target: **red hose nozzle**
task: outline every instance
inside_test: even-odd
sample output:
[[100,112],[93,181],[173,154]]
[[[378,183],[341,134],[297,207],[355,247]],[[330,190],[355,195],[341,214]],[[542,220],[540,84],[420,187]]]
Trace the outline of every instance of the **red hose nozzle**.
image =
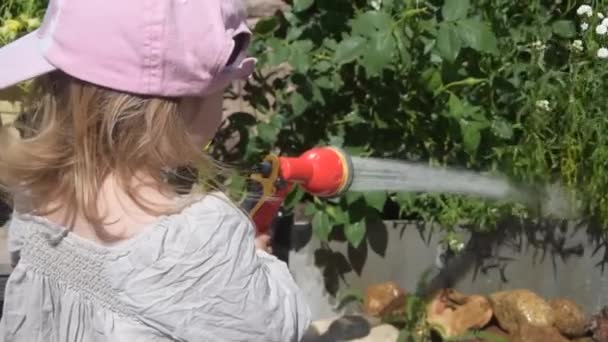
[[332,197],[340,195],[348,190],[352,182],[352,163],[349,155],[340,149],[333,147],[318,147],[308,151],[296,158],[290,157],[280,157],[280,175],[283,180],[290,182],[299,183],[305,191],[317,196],[324,197]]

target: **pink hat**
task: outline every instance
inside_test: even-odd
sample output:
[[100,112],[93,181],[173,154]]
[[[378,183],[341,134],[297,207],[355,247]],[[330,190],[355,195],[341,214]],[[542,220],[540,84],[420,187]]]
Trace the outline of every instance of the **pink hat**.
[[251,31],[247,28],[243,5],[239,0],[50,0],[46,15],[39,29],[0,49],[0,89],[8,87],[55,70],[60,70],[76,78],[104,87],[137,94],[174,97],[207,95],[229,85],[232,80],[249,76],[253,72],[256,62],[255,58],[246,58],[245,51],[251,39]]

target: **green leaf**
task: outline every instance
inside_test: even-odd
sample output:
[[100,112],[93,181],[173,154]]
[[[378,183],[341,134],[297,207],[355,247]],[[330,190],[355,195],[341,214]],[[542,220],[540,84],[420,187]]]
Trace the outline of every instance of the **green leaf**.
[[459,35],[466,46],[478,51],[495,54],[498,53],[497,40],[495,35],[487,23],[474,19],[465,19],[457,23],[457,27]]
[[295,207],[301,200],[304,197],[305,193],[300,187],[294,187],[286,197],[284,203],[284,207],[288,209],[291,209]]
[[481,139],[480,127],[473,122],[466,120],[461,120],[461,131],[465,150],[471,155],[476,153],[480,143]]
[[386,192],[382,191],[375,191],[371,192],[364,192],[363,195],[367,204],[371,207],[372,207],[381,212],[383,211],[385,203],[388,197]]
[[459,53],[462,46],[462,42],[454,25],[447,23],[442,23],[440,25],[437,37],[437,48],[440,55],[443,59],[449,62],[454,62],[458,56]]
[[331,233],[332,227],[330,223],[328,215],[322,211],[317,211],[314,216],[312,222],[312,227],[313,231],[318,238],[322,241],[326,242],[329,238],[329,234]]
[[510,123],[502,119],[497,119],[492,122],[492,130],[496,136],[497,136],[504,139],[511,139],[513,136],[513,129]]
[[358,248],[365,236],[366,230],[366,224],[364,219],[355,223],[347,224],[344,229],[346,239],[353,247]]
[[328,142],[330,146],[341,147],[343,146],[344,142],[344,136],[338,135],[331,135],[329,136],[329,140]]
[[301,73],[307,72],[310,66],[311,62],[311,56],[310,52],[313,48],[313,43],[309,40],[302,40],[294,42],[290,46],[290,55],[289,62],[292,67],[297,71]]
[[390,15],[384,11],[368,11],[358,16],[353,20],[351,25],[352,29],[352,34],[357,35],[370,37],[374,35],[379,31],[383,33],[389,33],[394,21]]
[[293,41],[300,37],[302,34],[304,30],[304,27],[295,27],[293,26],[289,28],[285,39],[289,42]]
[[444,4],[442,8],[442,14],[443,18],[447,21],[454,21],[459,20],[465,18],[470,7],[470,0],[445,0]]
[[453,118],[458,119],[463,115],[464,108],[462,103],[460,99],[455,95],[451,93],[449,98],[448,103],[449,116]]
[[437,69],[433,68],[429,68],[423,71],[421,75],[421,79],[424,83],[425,89],[430,92],[434,93],[443,86],[441,74]]
[[294,116],[299,116],[304,113],[309,106],[310,104],[300,93],[296,92],[294,92],[290,97],[289,101],[293,111]]
[[415,198],[414,194],[407,192],[398,192],[396,195],[397,200],[400,205],[408,204],[412,202]]
[[265,143],[271,144],[275,142],[277,138],[277,132],[275,128],[271,125],[267,123],[261,123],[259,124],[258,124],[256,128],[257,128],[258,137]]
[[349,216],[347,211],[346,211],[342,208],[338,206],[333,206],[330,215],[333,220],[334,220],[335,224],[347,224],[349,221]]
[[388,66],[393,59],[394,53],[396,46],[392,35],[388,32],[381,32],[372,36],[369,43],[362,56],[361,63],[366,69],[367,73],[371,76],[378,75],[384,68]]
[[240,197],[242,196],[243,192],[246,188],[247,178],[243,176],[238,174],[235,174],[231,176],[229,186],[228,184],[228,189],[229,193],[233,196]]
[[360,115],[357,111],[353,111],[346,115],[343,119],[343,121],[350,123],[352,125],[357,124],[361,124],[366,122],[366,120],[360,116]]
[[553,32],[559,36],[563,38],[572,38],[576,36],[577,32],[576,28],[573,22],[569,20],[558,20],[554,22],[553,21],[552,28]]
[[318,78],[314,81],[317,86],[321,88],[328,89],[333,89],[334,86],[331,79],[330,78],[326,76],[323,76]]
[[347,203],[349,205],[355,202],[364,196],[365,195],[361,192],[349,191],[344,195]]
[[275,38],[266,41],[268,46],[271,49],[268,53],[268,62],[271,66],[275,66],[283,63],[287,61],[290,55],[290,50],[288,46],[282,41]]
[[311,202],[307,204],[304,209],[304,215],[307,216],[314,216],[315,213],[319,210],[315,204]]
[[269,124],[277,130],[277,131],[281,129],[282,128],[285,121],[285,117],[283,115],[279,114],[275,114],[271,116]]
[[254,33],[258,35],[268,35],[274,32],[279,27],[279,23],[277,17],[273,16],[270,17],[264,18],[263,18],[259,20],[256,24],[254,29]]
[[363,52],[366,47],[366,41],[363,37],[357,36],[351,36],[341,41],[338,45],[335,52],[333,59],[335,63],[339,64],[343,64],[348,63],[354,60],[360,56]]
[[296,12],[300,12],[304,11],[308,9],[314,5],[314,0],[294,0],[293,3],[293,11]]
[[316,63],[315,62],[314,69],[316,70],[322,73],[323,73],[330,70],[333,66],[330,62],[323,60]]

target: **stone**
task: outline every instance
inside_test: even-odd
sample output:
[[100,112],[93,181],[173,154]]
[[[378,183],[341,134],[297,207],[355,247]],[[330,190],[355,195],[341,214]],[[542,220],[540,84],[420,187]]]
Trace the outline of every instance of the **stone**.
[[406,292],[398,286],[395,282],[384,282],[386,283],[377,284],[367,287],[366,294],[364,301],[364,310],[366,314],[373,316],[383,316],[391,313],[404,307],[406,300]]

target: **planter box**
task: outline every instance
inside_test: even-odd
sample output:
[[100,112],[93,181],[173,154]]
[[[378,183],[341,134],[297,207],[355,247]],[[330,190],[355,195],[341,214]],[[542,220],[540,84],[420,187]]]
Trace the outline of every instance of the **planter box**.
[[296,280],[308,297],[315,319],[326,319],[342,312],[336,309],[336,294],[350,287],[364,292],[368,285],[391,280],[395,281],[408,291],[413,292],[419,287],[426,293],[444,287],[452,287],[467,293],[487,294],[504,289],[527,288],[546,298],[563,297],[574,300],[589,313],[594,313],[608,303],[608,276],[602,271],[608,260],[605,241],[590,233],[586,226],[577,226],[573,221],[562,224],[521,225],[513,222],[504,224],[496,234],[464,234],[467,244],[464,252],[458,255],[443,250],[440,243],[441,233],[431,225],[417,222],[385,222],[368,227],[368,235],[361,247],[355,250],[344,241],[333,241],[325,246],[311,236],[310,227],[307,223],[295,224],[291,230],[291,245],[288,262]]

